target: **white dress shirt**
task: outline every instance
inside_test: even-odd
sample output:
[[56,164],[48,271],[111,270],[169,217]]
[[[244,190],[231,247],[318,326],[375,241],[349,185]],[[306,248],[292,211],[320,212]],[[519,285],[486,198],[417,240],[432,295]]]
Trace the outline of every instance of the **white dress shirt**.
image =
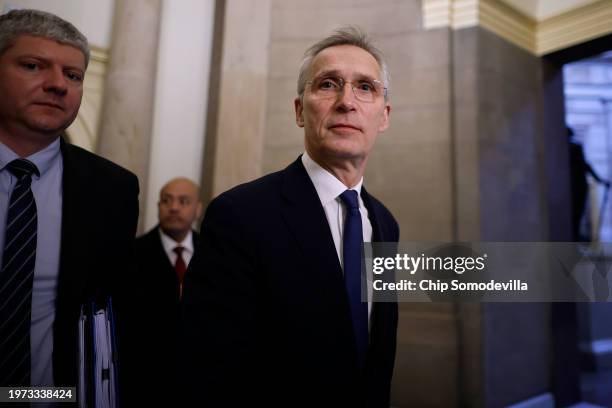
[[185,238],[182,242],[178,243],[166,234],[159,228],[160,237],[162,245],[172,265],[174,266],[178,257],[174,250],[177,246],[183,247],[182,256],[186,266],[188,266],[194,252],[193,242],[192,235],[192,231],[190,230]]
[[[326,215],[336,249],[340,264],[343,269],[343,233],[346,210],[339,196],[349,188],[328,171],[323,168],[310,157],[306,151],[302,156],[302,162],[310,179],[313,183]],[[359,195],[359,210],[361,214],[363,237],[363,242],[371,242],[372,238],[372,226],[368,216],[368,211],[364,204],[360,194],[363,182],[363,178],[354,186],[350,189],[357,191]],[[371,302],[368,302],[368,316],[371,316]],[[368,293],[372,289],[368,285]]]

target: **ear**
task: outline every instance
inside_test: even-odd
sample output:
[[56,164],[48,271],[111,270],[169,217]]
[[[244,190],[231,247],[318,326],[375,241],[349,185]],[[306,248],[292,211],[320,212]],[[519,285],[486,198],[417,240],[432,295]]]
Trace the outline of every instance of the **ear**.
[[385,102],[384,110],[383,110],[381,119],[378,130],[379,130],[379,134],[387,130],[389,126],[390,122],[389,121],[389,117],[391,109],[390,104]]
[[294,100],[294,104],[296,119],[296,123],[298,127],[304,127],[303,108],[303,104],[302,100],[298,97]]

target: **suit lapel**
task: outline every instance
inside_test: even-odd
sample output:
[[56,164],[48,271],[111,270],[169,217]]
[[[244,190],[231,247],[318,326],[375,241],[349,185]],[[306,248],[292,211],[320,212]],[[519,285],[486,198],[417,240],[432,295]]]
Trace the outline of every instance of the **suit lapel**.
[[[336,303],[341,305],[339,310],[329,312],[336,312],[344,320],[348,335],[352,336],[349,307],[345,289],[343,275],[331,233],[326,216],[315,189],[302,163],[300,157],[285,170],[282,188],[282,194],[285,200],[282,209],[282,215],[290,230],[298,243],[307,264],[312,266],[308,271],[309,279],[317,288],[317,292]],[[388,312],[395,305],[375,302],[373,305],[370,335],[371,340],[370,347],[376,347],[389,323],[387,318]],[[376,202],[369,195],[363,187],[361,195],[367,209],[373,232],[372,241],[377,242],[384,241],[387,237]]]
[[199,233],[196,231],[192,229],[192,239],[194,251],[194,253],[197,251],[200,241]]
[[152,254],[158,254],[157,261],[160,265],[164,265],[163,268],[170,274],[174,277],[177,285],[178,285],[178,279],[176,276],[175,269],[170,260],[168,256],[161,240],[159,229],[159,224],[155,229],[151,231],[152,237],[153,248]]
[[[377,293],[373,293],[370,333],[370,353],[374,350],[381,352],[380,347],[386,343],[382,339],[387,333],[394,332],[396,324],[396,303],[388,302],[388,297],[383,301],[377,300]],[[382,217],[377,204],[363,187],[361,195],[368,212],[370,221],[373,229],[372,242],[385,242],[393,238],[387,230],[387,226],[382,221]],[[374,251],[373,256],[394,256],[395,251],[388,253],[389,249],[380,250],[373,247]],[[384,276],[387,282],[394,282],[395,278],[394,273],[390,272]]]
[[340,287],[344,288],[342,273],[334,243],[324,210],[319,199],[314,186],[301,162],[301,158],[299,158],[285,170],[282,187],[282,194],[285,200],[282,206],[282,215],[292,234],[295,238],[301,250],[305,261],[312,266],[310,273],[320,275],[316,278],[324,279],[316,284],[322,286],[321,282],[329,282],[331,290],[336,290]]
[[[333,280],[344,288],[343,275],[327,219],[323,208],[313,185],[301,161],[301,157],[285,169],[282,187],[282,195],[286,199],[282,209],[283,217],[293,234],[306,260],[315,258],[317,269],[326,273],[333,271]],[[368,212],[373,231],[372,242],[380,242],[385,240],[385,234],[379,219],[377,209],[373,200],[363,187],[361,195]],[[328,275],[326,279],[332,279]]]
[[88,263],[88,246],[91,237],[82,232],[88,230],[87,221],[87,214],[91,203],[85,201],[85,197],[89,196],[87,187],[88,173],[88,166],[81,166],[71,147],[61,139],[60,144],[63,165],[62,184],[62,217],[60,258],[55,320],[53,326],[53,364],[54,378],[56,385],[73,385],[76,380],[76,372],[77,356],[74,351],[77,339],[77,323],[80,311],[80,306],[88,299],[86,293],[88,270],[92,262]]
[[87,195],[87,166],[78,166],[77,159],[62,138],[61,145],[63,164],[62,187],[62,221],[61,242],[58,299],[69,299],[77,302],[82,301],[81,296],[84,292],[87,268],[86,257],[87,246],[84,241],[88,238],[82,233],[87,223],[87,210],[90,204],[84,200]]
[[369,219],[372,226],[372,232],[373,230],[372,238],[372,242],[379,242],[384,241],[384,233],[383,233],[378,215],[372,199],[364,187],[362,187],[361,196],[365,206],[368,211]]

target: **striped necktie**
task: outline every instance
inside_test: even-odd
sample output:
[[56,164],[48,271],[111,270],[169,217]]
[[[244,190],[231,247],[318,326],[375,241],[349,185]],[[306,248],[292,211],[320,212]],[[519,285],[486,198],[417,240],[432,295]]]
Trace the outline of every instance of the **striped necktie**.
[[34,164],[24,159],[17,159],[8,164],[7,169],[18,179],[11,193],[6,221],[5,237],[0,274],[0,386],[30,386],[30,373],[31,369],[30,346],[31,302],[36,253],[37,231],[37,213],[36,204],[31,189],[32,174],[40,175]]

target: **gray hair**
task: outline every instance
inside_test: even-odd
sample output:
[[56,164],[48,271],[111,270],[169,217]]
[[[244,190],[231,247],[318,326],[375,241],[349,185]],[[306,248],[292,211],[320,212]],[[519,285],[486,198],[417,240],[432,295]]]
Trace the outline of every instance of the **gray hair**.
[[[300,67],[297,85],[297,92],[300,99],[302,100],[306,85],[308,72],[315,57],[323,50],[334,46],[349,45],[358,47],[366,51],[372,55],[378,63],[380,67],[380,72],[384,86],[389,91],[390,84],[390,75],[388,66],[381,51],[374,46],[367,34],[358,28],[351,26],[338,28],[333,34],[319,41],[311,46],[306,50]],[[387,99],[387,93],[385,93],[385,99]]]
[[25,35],[50,39],[62,44],[72,46],[78,49],[84,54],[86,68],[89,62],[90,51],[87,39],[75,26],[68,22],[53,14],[37,10],[21,9],[23,10],[13,10],[3,15],[0,15],[0,55],[13,45],[19,37]]

